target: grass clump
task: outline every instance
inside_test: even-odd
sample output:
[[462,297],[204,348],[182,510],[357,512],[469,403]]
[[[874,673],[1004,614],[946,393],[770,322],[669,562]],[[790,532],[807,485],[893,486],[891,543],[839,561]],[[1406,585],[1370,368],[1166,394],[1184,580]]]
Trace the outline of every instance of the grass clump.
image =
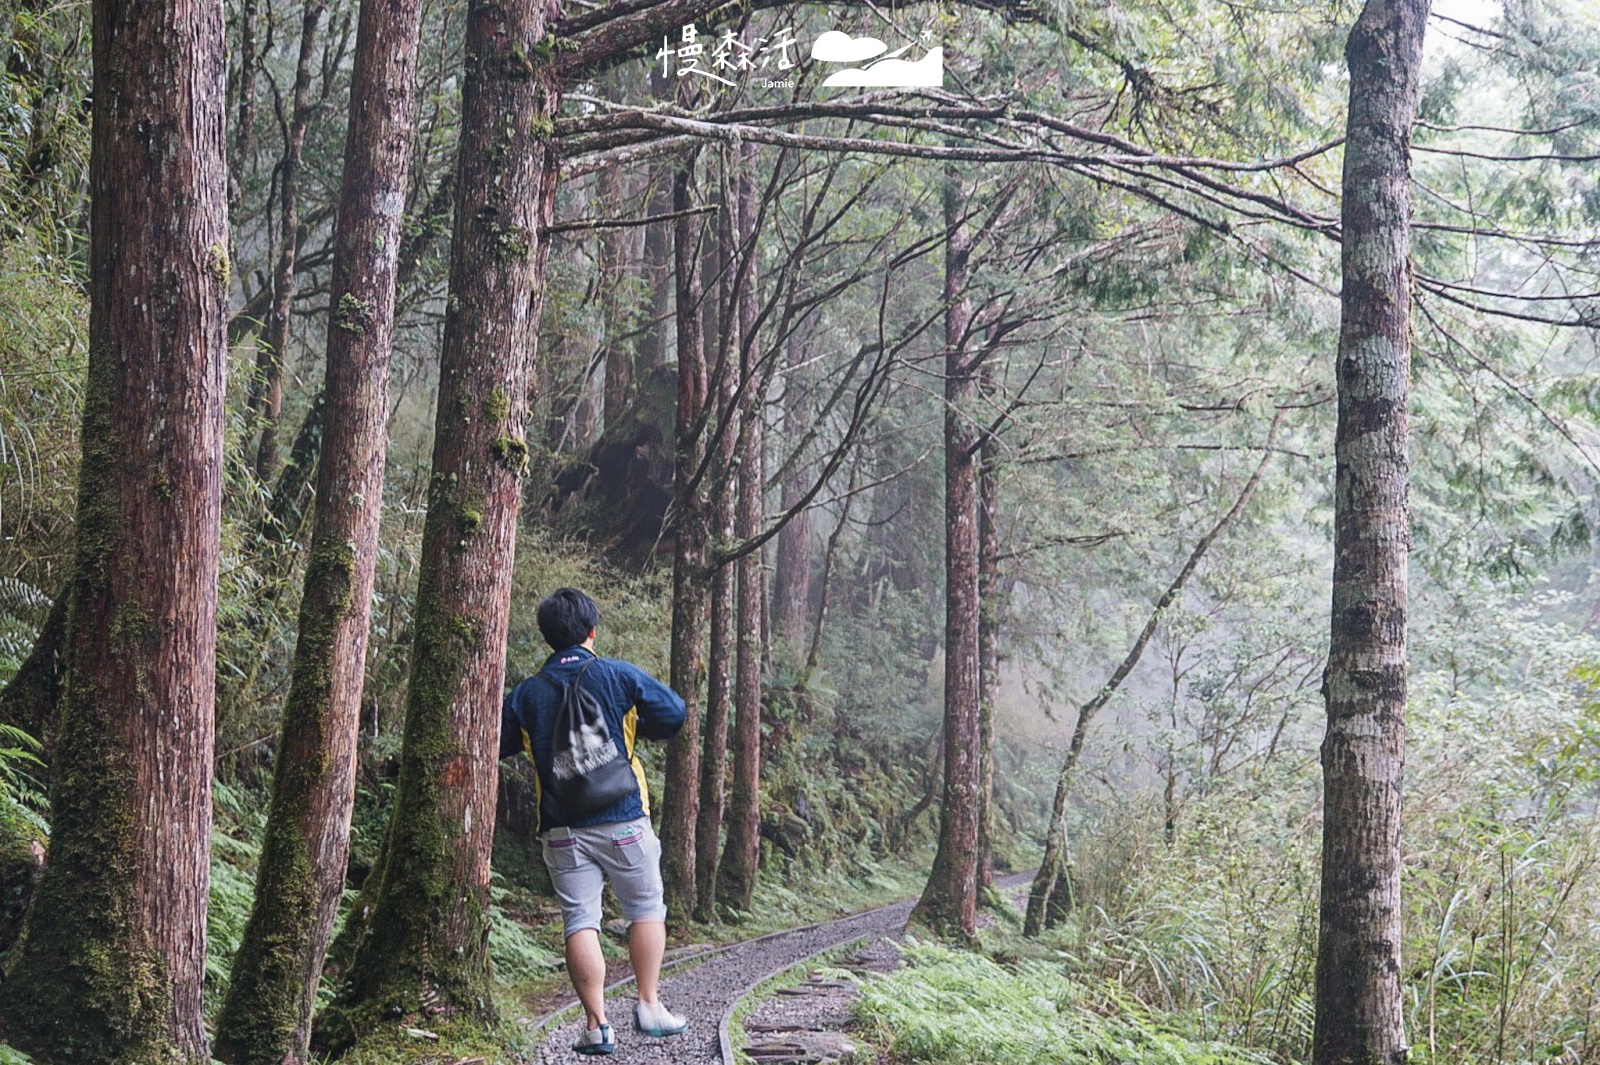
[[1008,968],[985,956],[914,941],[905,948],[906,968],[864,982],[858,1010],[861,1018],[885,1037],[897,1061],[939,1063],[985,1062],[989,1065],[1090,1065],[1110,1061],[1131,1065],[1261,1065],[1273,1060],[1257,1052],[1191,1038],[1182,1032],[1182,1015],[1157,1016],[1113,983],[1083,984],[1067,976],[1061,965],[1029,960]]

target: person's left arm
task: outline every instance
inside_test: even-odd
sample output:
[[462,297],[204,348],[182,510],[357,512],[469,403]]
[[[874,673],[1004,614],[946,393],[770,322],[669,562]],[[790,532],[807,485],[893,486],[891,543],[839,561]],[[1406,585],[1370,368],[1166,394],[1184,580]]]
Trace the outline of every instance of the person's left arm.
[[627,696],[638,711],[638,734],[648,739],[663,740],[672,738],[681,729],[686,717],[686,705],[681,696],[669,687],[630,663],[621,662],[618,678]]

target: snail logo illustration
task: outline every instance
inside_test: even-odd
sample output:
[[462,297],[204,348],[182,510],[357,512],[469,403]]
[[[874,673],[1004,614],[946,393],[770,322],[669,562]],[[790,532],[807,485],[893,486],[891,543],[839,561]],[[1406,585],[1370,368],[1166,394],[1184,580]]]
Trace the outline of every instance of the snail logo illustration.
[[929,47],[921,58],[910,60],[901,57],[917,44],[908,44],[885,56],[887,44],[869,36],[854,37],[839,30],[829,30],[818,36],[812,45],[811,58],[820,62],[862,64],[872,60],[868,65],[848,67],[831,73],[821,84],[825,87],[943,87],[943,55],[941,46]]

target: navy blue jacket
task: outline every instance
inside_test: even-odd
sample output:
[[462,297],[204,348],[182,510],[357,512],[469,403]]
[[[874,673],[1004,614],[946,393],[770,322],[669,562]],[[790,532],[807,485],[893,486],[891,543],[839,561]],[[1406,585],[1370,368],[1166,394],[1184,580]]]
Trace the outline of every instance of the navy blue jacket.
[[553,653],[539,672],[519,683],[505,700],[502,717],[500,755],[501,759],[524,750],[537,766],[540,798],[551,774],[553,721],[561,702],[560,683],[572,680],[588,661],[594,663],[583,673],[583,688],[595,696],[603,708],[609,733],[631,762],[638,786],[636,792],[597,814],[567,823],[541,814],[540,832],[557,827],[576,827],[629,821],[649,814],[648,788],[636,750],[637,737],[664,740],[676,735],[685,720],[685,702],[676,692],[625,660],[599,658],[581,645]]

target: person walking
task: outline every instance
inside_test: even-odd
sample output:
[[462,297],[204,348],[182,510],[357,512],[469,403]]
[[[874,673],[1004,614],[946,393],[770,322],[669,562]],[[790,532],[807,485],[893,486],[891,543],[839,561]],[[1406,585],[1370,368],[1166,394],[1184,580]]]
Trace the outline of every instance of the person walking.
[[[540,670],[515,686],[503,705],[500,757],[526,752],[537,768],[539,827],[544,859],[562,908],[568,974],[585,1012],[586,1030],[573,1049],[582,1054],[611,1054],[617,1045],[604,1002],[605,964],[599,940],[602,886],[609,880],[629,926],[629,950],[637,992],[635,1029],[648,1037],[666,1037],[685,1032],[688,1021],[668,1010],[660,1000],[658,987],[666,940],[660,844],[649,819],[649,795],[643,770],[635,751],[637,738],[665,740],[676,734],[685,720],[685,702],[676,692],[630,662],[598,657],[593,648],[601,615],[595,601],[579,590],[563,587],[540,602],[536,616],[540,632],[553,651]],[[599,704],[610,736],[631,764],[635,787],[600,812],[578,817],[564,816],[551,788],[556,726],[568,685],[577,684]]]

